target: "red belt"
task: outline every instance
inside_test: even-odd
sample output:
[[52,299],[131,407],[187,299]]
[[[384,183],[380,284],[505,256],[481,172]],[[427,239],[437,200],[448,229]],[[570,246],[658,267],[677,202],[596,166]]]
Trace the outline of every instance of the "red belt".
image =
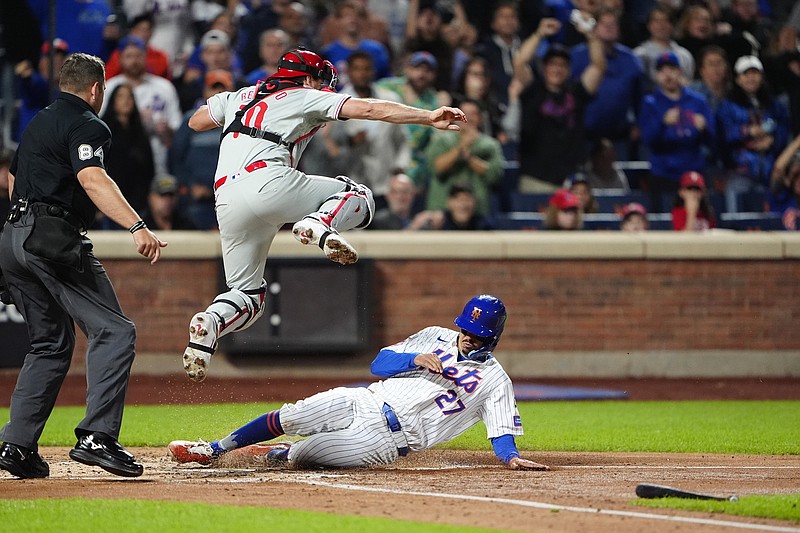
[[[252,163],[243,168],[245,172],[250,173],[256,170],[267,167],[267,162],[263,160],[259,160]],[[224,184],[227,180],[229,176],[223,176],[214,182],[214,189],[215,191]],[[236,176],[232,174],[231,179]]]

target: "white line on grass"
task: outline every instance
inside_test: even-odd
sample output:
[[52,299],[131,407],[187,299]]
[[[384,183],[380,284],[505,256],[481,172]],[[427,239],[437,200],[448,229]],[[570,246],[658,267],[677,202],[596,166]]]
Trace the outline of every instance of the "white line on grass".
[[655,520],[659,520],[745,529],[791,533],[800,533],[800,528],[773,526],[730,521],[677,516],[671,516],[647,513],[582,507],[555,505],[541,502],[474,496],[455,494],[408,491],[334,483],[315,480],[281,480],[340,489],[405,495],[476,501],[514,505],[542,509],[608,515]]

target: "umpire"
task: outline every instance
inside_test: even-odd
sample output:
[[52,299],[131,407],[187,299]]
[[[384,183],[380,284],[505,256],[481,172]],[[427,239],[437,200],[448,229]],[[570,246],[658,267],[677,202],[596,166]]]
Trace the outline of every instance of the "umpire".
[[97,116],[105,94],[104,64],[99,58],[79,52],[68,57],[61,70],[59,99],[36,115],[23,134],[9,173],[11,209],[0,238],[0,263],[12,299],[26,321],[31,344],[10,402],[10,420],[1,430],[0,467],[20,478],[40,478],[49,476],[49,468],[38,452],[38,441],[68,370],[75,343],[74,323],[87,335],[86,376],[87,383],[86,414],[74,431],[78,442],[68,455],[77,462],[100,467],[118,476],[139,477],[144,468],[118,441],[136,336],[134,325],[123,313],[106,272],[92,252],[92,243],[85,235],[85,229],[94,220],[97,209],[131,232],[138,252],[155,263],[165,245],[144,224],[104,169],[103,158],[111,143],[111,131]]

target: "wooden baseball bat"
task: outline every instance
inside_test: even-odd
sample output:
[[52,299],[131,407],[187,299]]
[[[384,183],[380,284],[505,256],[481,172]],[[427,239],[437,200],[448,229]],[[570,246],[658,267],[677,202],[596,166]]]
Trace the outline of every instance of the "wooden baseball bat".
[[738,501],[738,497],[734,495],[729,497],[718,496],[681,490],[679,489],[667,486],[650,484],[640,484],[636,486],[635,492],[638,497],[650,499],[654,498],[673,497],[691,499],[713,500],[722,501]]

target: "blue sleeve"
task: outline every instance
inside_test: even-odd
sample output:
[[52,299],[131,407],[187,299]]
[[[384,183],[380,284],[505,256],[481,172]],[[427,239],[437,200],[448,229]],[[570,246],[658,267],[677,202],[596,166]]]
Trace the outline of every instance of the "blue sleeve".
[[642,111],[639,116],[639,125],[643,142],[647,145],[651,147],[663,139],[663,114],[658,107],[653,95],[648,95],[644,97],[640,107]]
[[372,363],[370,369],[372,374],[381,377],[390,377],[399,373],[415,369],[416,367],[413,362],[418,353],[400,353],[387,349],[382,349],[378,354]]
[[521,457],[516,447],[514,436],[510,434],[504,434],[504,435],[490,439],[492,443],[493,449],[496,455],[504,464],[508,464],[514,457]]

